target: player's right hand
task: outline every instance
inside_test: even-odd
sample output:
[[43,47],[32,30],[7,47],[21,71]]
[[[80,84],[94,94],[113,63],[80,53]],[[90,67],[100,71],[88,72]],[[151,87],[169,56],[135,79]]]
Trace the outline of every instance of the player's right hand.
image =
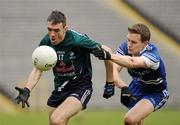
[[103,97],[107,99],[114,95],[114,90],[115,92],[114,88],[115,84],[114,86],[114,82],[106,82],[105,87],[104,85],[104,90]]
[[28,88],[24,87],[25,88],[20,88],[16,86],[15,88],[18,92],[19,90],[19,94],[15,99],[17,104],[19,104],[21,101],[22,105],[22,108],[24,108],[26,104],[29,108],[29,106],[28,99],[30,95],[30,90]]

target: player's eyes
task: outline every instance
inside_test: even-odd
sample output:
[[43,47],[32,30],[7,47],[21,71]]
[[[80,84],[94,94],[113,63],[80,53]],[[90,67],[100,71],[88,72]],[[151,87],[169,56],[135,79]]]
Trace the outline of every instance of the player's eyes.
[[52,31],[52,29],[50,28],[46,28],[49,30],[47,31]]
[[128,43],[137,44],[139,42],[132,40],[128,39],[127,41]]
[[60,32],[60,29],[55,29],[47,28],[49,32],[53,31],[57,33]]
[[54,32],[59,32],[61,30],[57,29],[54,29]]

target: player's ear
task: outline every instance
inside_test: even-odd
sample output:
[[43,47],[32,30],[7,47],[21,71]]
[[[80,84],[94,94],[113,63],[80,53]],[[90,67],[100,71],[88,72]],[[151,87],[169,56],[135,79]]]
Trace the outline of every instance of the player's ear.
[[65,33],[68,29],[68,26],[66,25],[64,28]]
[[143,43],[145,48],[149,42],[147,39],[146,41],[142,41],[142,45]]

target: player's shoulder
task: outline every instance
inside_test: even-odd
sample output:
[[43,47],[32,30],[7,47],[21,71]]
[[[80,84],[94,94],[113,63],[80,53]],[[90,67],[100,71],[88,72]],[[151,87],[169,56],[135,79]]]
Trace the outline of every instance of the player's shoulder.
[[68,40],[73,41],[72,44],[74,45],[78,45],[82,43],[82,41],[86,41],[90,40],[88,36],[86,34],[82,33],[79,32],[71,29],[66,32],[68,32],[67,39],[70,39]]
[[157,47],[154,42],[149,42],[148,47],[147,45],[148,48],[146,49],[153,50],[157,50]]
[[159,61],[160,57],[160,56],[157,48],[155,44],[151,42],[140,52],[140,56],[144,56],[150,58],[152,60],[157,60],[158,59]]
[[117,49],[117,53],[123,55],[127,55],[128,53],[127,40],[122,40],[124,41],[121,41]]
[[75,37],[86,37],[88,36],[84,33],[82,33],[78,31],[71,29],[70,29],[66,32],[69,34],[70,34]]
[[150,42],[145,48],[143,52],[146,53],[151,53],[158,54],[158,49],[156,45],[152,42]]

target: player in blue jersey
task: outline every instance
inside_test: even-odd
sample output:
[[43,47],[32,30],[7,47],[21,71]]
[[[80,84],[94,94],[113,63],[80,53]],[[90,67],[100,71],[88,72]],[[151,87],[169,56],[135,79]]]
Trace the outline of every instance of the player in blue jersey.
[[[52,11],[52,12],[47,19],[47,27],[48,33],[43,38],[40,43],[40,45],[46,45],[52,47],[56,51],[58,58],[57,65],[53,68],[54,78],[54,90],[46,103],[49,107],[49,125],[67,125],[70,118],[79,112],[83,109],[85,109],[93,91],[92,86],[92,70],[90,56],[91,52],[93,55],[94,50],[99,50],[103,51],[101,47],[103,46],[97,42],[92,40],[85,35],[77,32],[73,30],[69,30],[66,23],[66,17],[62,12],[58,11]],[[22,103],[22,107],[29,106],[28,99],[32,90],[38,82],[43,72],[34,67],[29,76],[26,83],[24,88],[15,87],[20,92],[16,99],[17,103]],[[113,76],[111,72],[107,73],[107,79],[106,85],[112,85],[113,81]],[[108,71],[113,69],[111,61],[105,61],[105,65]]]
[[[149,29],[146,25],[142,24],[136,24],[128,28],[127,40],[121,42],[117,50],[117,54],[111,54],[111,59],[114,63],[114,81],[117,87],[121,88],[121,103],[126,106],[130,110],[126,114],[124,118],[124,125],[143,125],[143,120],[153,112],[162,107],[167,101],[169,97],[167,87],[166,74],[165,67],[163,61],[160,56],[157,48],[150,40],[151,34]],[[127,68],[129,75],[133,78],[129,86],[120,78],[119,74],[123,67]],[[106,55],[110,54],[108,51],[104,50],[104,52],[96,51],[95,54],[100,59],[107,59]],[[110,93],[108,97],[112,96]],[[103,91],[108,92],[106,89]]]

